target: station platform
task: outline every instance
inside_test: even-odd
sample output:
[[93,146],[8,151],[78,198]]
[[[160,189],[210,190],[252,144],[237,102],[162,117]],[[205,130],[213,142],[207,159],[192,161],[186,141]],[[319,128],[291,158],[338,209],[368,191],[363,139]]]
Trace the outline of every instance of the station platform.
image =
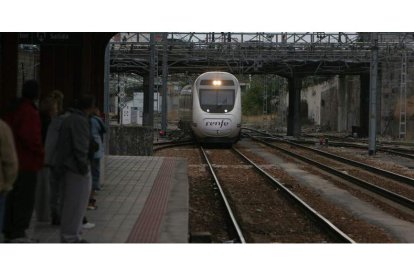
[[[95,228],[83,230],[82,238],[91,243],[188,243],[188,219],[189,207],[187,165],[186,159],[149,156],[105,156],[104,165],[104,176],[102,182],[102,190],[97,193],[96,197],[98,209],[94,210],[87,210],[86,215],[88,221],[95,224]],[[28,234],[31,238],[39,239],[39,243],[56,243],[60,242],[59,231],[59,226],[53,226],[48,222],[37,222],[34,214]]]

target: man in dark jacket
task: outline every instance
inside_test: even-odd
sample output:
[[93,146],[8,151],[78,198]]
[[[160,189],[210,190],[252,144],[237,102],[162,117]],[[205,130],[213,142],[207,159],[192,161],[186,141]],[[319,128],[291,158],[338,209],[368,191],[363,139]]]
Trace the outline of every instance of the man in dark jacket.
[[61,176],[62,182],[62,200],[61,223],[61,241],[67,243],[72,243],[85,242],[81,237],[82,221],[84,217],[87,207],[92,184],[91,180],[90,163],[88,157],[91,139],[89,123],[89,116],[92,112],[94,108],[94,97],[90,95],[82,95],[75,107],[71,109],[71,113],[64,119],[61,126],[57,144],[58,144],[56,155],[56,173]]
[[5,116],[5,120],[13,131],[19,164],[19,170],[17,179],[12,190],[7,196],[3,231],[6,242],[22,243],[29,242],[34,242],[26,236],[26,231],[29,226],[34,207],[35,194],[37,179],[37,172],[43,167],[44,151],[41,138],[41,124],[38,110],[34,103],[39,98],[39,88],[36,80],[30,80],[23,83],[22,94],[22,98],[16,109]]

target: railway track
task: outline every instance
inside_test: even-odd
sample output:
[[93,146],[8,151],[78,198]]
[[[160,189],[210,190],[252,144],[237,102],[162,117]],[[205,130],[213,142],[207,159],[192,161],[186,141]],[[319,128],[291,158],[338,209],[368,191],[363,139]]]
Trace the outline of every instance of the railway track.
[[361,168],[368,171],[388,178],[394,180],[404,183],[411,186],[414,186],[414,179],[406,176],[372,166],[356,161],[347,158],[341,157],[341,156],[317,149],[305,146],[294,142],[283,140],[276,138],[266,138],[269,140],[286,143],[286,144],[310,151],[319,155],[356,167]]
[[209,159],[207,154],[203,147],[199,147],[207,164],[209,168],[209,170],[214,179],[216,185],[220,193],[220,195],[226,208],[227,213],[231,221],[231,223],[232,227],[237,235],[236,240],[237,241],[241,243],[246,243],[246,240],[244,236],[237,220],[235,216],[228,200],[215,172],[213,168],[213,166]]
[[[156,155],[187,158],[189,166],[188,166],[190,189],[190,242],[206,242],[231,243],[240,241],[229,217],[214,179],[207,170],[209,166],[204,161],[203,153],[196,145],[184,147],[174,148],[168,148],[156,152]],[[241,142],[243,153],[281,182],[285,187],[294,192],[304,201],[328,219],[355,241],[364,243],[397,242],[398,240],[390,236],[381,228],[354,215],[346,209],[334,202],[321,198],[320,193],[310,190],[307,186],[288,178],[283,177],[286,173],[280,174],[274,165],[267,165],[255,157],[263,148],[268,154],[272,154],[262,146],[251,152],[250,147],[244,149],[243,145],[249,145],[253,142]],[[263,192],[250,191],[251,182],[266,182],[262,174],[253,173],[246,177],[246,171],[252,170],[253,166],[243,162],[235,154],[228,150],[207,149],[217,160],[213,161],[211,166],[216,172],[217,181],[229,181],[237,179],[235,184],[237,191],[242,191],[236,197],[245,198],[245,208],[259,202],[268,202],[267,206],[275,206],[272,208],[283,210],[284,205],[291,205],[291,199],[279,208],[265,197],[271,195],[284,193],[280,188],[272,188],[270,184],[264,185],[269,189]],[[254,231],[261,233],[246,234],[245,241],[252,242],[250,235],[254,236],[254,242],[315,242],[304,239],[303,234],[307,230],[294,231],[299,226],[289,227],[285,221],[290,221],[290,217],[276,219],[277,215],[265,215],[262,207],[257,207],[249,217],[259,216],[254,223],[247,227],[255,227]],[[271,216],[270,222],[279,222],[278,227],[287,227],[290,237],[279,236],[270,240],[259,236],[273,231],[266,225],[269,221]],[[284,212],[288,214],[302,213],[302,210]],[[239,212],[237,207],[235,217],[239,222]],[[338,242],[329,236],[329,242]],[[240,229],[244,230],[244,223],[240,223]],[[322,238],[316,242],[328,242]],[[233,198],[228,202],[233,206]],[[248,222],[252,221],[251,217]]]
[[[382,152],[386,152],[398,156],[404,157],[410,159],[414,159],[414,150],[407,148],[403,147],[412,147],[412,144],[408,143],[388,142],[382,142],[376,146],[376,150]],[[331,136],[328,135],[326,136],[329,140],[329,145],[337,147],[346,147],[362,149],[368,149],[368,143],[362,139],[362,141],[350,142],[345,138],[336,137],[331,135]],[[314,141],[302,140],[298,140],[297,143],[310,144],[314,144]],[[319,137],[311,135],[304,135],[314,139]]]
[[[353,243],[354,241],[288,189],[235,148],[231,150],[209,150],[201,149],[217,184],[235,228],[240,242],[338,242]],[[226,169],[239,169],[242,179],[231,180],[227,178]],[[224,155],[233,155],[234,164],[232,168],[220,162],[220,157]],[[254,202],[256,193],[267,196],[266,202]],[[276,226],[272,223],[265,224],[274,219],[280,220]],[[255,218],[252,214],[258,213],[259,219]],[[308,239],[313,235],[316,237],[313,241]],[[305,234],[306,240],[299,240]],[[243,162],[237,161],[241,157]],[[253,169],[246,170],[246,166]],[[248,193],[248,197],[242,195]]]
[[178,147],[182,146],[193,145],[194,143],[195,142],[191,140],[188,140],[184,141],[173,141],[167,142],[153,143],[153,152],[168,148]]
[[[312,165],[329,173],[339,177],[349,182],[374,193],[386,199],[408,208],[414,211],[414,189],[412,188],[414,181],[412,178],[406,177],[360,163],[324,152],[299,145],[295,143],[289,143],[282,141],[289,146],[283,146],[268,142],[258,138],[252,137],[252,139],[272,148],[279,150],[288,155]],[[369,176],[365,174],[363,176],[360,172],[356,173],[354,168],[359,168],[359,170],[368,170],[372,172]],[[294,150],[292,146],[308,151],[308,154]],[[315,153],[324,157],[313,155],[309,153]],[[340,164],[336,163],[332,160],[343,162]],[[345,163],[349,167],[343,167]],[[406,194],[412,195],[407,198]],[[354,166],[350,170],[349,166]],[[330,160],[326,161],[328,157]]]
[[[400,143],[382,142],[383,145],[377,145],[377,151],[384,152],[414,160],[414,150],[405,148],[401,148],[401,146],[409,146],[412,144],[406,143]],[[324,135],[324,138],[327,138],[329,142],[329,146],[338,147],[343,147],[360,149],[367,150],[368,146],[367,142],[361,141],[350,142],[345,138],[338,137],[330,135]],[[285,141],[289,141],[283,138],[286,136],[280,135],[275,135],[270,133],[249,128],[242,128],[248,131],[257,133],[261,135],[263,139],[280,139]],[[296,144],[309,145],[315,145],[316,139],[320,138],[315,135],[303,135],[311,139],[292,139]]]

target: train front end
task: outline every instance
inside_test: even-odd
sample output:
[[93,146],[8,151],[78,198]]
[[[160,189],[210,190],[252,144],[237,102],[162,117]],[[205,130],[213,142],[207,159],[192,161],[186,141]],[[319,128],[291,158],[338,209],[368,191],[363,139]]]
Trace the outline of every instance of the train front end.
[[230,144],[237,142],[240,136],[241,124],[241,105],[240,86],[236,77],[229,73],[223,72],[209,72],[201,75],[195,82],[193,89],[193,108],[192,129],[194,134],[198,141],[203,143]]

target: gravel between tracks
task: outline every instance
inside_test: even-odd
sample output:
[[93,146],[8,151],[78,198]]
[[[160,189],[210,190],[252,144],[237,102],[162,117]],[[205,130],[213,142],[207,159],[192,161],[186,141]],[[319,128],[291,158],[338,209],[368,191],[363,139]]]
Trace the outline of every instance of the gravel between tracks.
[[225,208],[221,201],[219,193],[214,184],[214,179],[211,179],[209,174],[203,161],[198,148],[194,146],[184,146],[186,147],[168,148],[156,152],[156,156],[177,157],[182,157],[188,160],[189,194],[190,202],[189,225],[189,230],[190,234],[199,233],[210,233],[212,242],[218,243],[230,241],[232,238],[228,233],[232,231],[228,228],[228,222],[225,213]]
[[[207,232],[211,233],[213,242],[224,242],[232,238],[228,234],[228,228],[223,206],[219,198],[219,195],[213,184],[214,180],[210,179],[199,151],[196,146],[187,146],[178,148],[164,149],[155,154],[159,156],[182,157],[187,158],[190,189],[190,232]],[[306,188],[295,182],[293,178],[275,166],[271,166],[269,171],[274,174],[284,183],[296,193],[304,197],[309,204],[329,219],[343,231],[357,242],[368,243],[382,243],[397,242],[382,230],[355,217],[348,213],[331,202],[325,200],[318,194],[313,191]],[[265,162],[259,158],[252,155],[253,160],[263,164]],[[261,193],[254,195],[254,201],[260,201]],[[240,172],[239,175],[225,176],[231,178],[241,179]],[[303,240],[297,241],[281,241],[284,242],[313,242]],[[223,158],[223,164],[228,164],[230,163]],[[245,195],[251,199],[253,195]],[[256,237],[258,242],[263,241]],[[318,242],[325,242],[321,240]]]
[[334,242],[325,232],[320,230],[309,218],[283,195],[280,190],[273,188],[264,177],[259,174],[249,165],[244,162],[231,150],[216,149],[207,151],[217,175],[229,199],[248,242],[263,243],[275,242],[284,243],[319,243]]
[[[359,243],[384,243],[397,242],[392,237],[381,229],[366,222],[356,217],[347,211],[335,205],[336,204],[323,197],[318,192],[304,186],[298,181],[276,165],[271,165],[266,161],[253,153],[247,148],[243,147],[239,147],[246,156],[258,164],[259,164],[275,178],[284,184],[287,188],[291,190],[313,208],[321,214],[354,240]],[[280,155],[280,153],[276,150],[263,146],[266,150],[275,154]],[[290,157],[286,156],[282,158],[288,162],[298,162]],[[303,166],[302,169],[310,169],[307,167]],[[318,172],[315,169],[313,173]]]

